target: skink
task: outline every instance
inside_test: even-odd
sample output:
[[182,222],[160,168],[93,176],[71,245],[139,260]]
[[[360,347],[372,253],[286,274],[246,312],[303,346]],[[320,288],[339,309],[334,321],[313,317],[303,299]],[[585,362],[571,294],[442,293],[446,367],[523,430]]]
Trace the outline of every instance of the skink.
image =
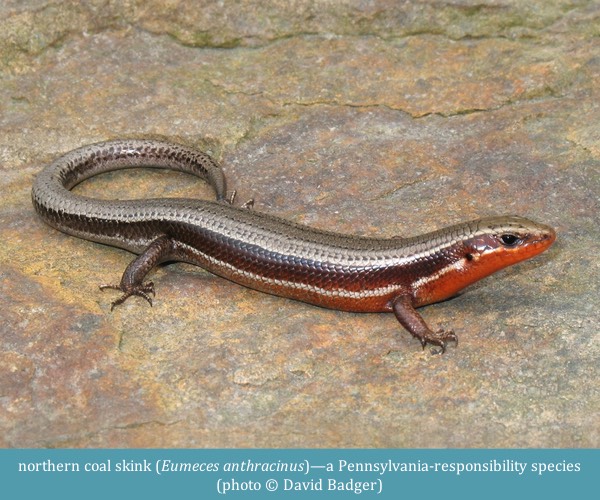
[[[360,312],[393,312],[402,326],[422,343],[438,346],[444,351],[448,341],[458,342],[453,331],[432,331],[415,308],[450,298],[469,285],[499,270],[543,252],[555,241],[556,233],[551,227],[516,216],[489,217],[455,225],[415,237],[386,239],[353,236],[318,230],[246,208],[237,208],[226,200],[226,182],[221,167],[206,154],[177,144],[148,140],[118,140],[86,146],[69,152],[45,168],[36,178],[32,190],[33,206],[44,221],[58,230],[84,239],[119,247],[140,255],[127,266],[119,285],[102,286],[119,289],[124,294],[111,305],[119,305],[132,295],[142,296],[151,304],[155,285],[143,280],[155,266],[164,261],[182,261],[198,265],[215,274],[251,288],[333,309]],[[70,189],[85,179],[103,172],[141,166],[165,168],[191,173],[207,180],[215,190],[217,201],[189,199],[99,200],[73,194]]]

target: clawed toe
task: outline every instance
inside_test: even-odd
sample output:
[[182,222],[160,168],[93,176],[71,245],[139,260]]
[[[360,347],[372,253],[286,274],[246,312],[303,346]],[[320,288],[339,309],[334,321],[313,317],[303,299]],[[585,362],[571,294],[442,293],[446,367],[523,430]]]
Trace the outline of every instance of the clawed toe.
[[442,328],[436,332],[436,335],[439,335],[441,339],[442,339],[447,342],[447,341],[454,342],[456,346],[457,344],[458,346],[458,338],[456,334],[452,330],[446,331],[445,332]]
[[426,345],[429,344],[440,347],[439,351],[431,349],[433,354],[443,354],[446,350],[448,342],[453,342],[458,346],[458,338],[453,331],[446,331],[441,329],[435,332],[431,332],[427,335],[419,338],[423,349],[425,349]]
[[254,198],[251,198],[244,203],[242,204],[242,208],[251,210],[254,206],[255,201]]
[[130,287],[126,287],[122,285],[116,285],[106,284],[100,285],[100,290],[111,289],[119,290],[123,292],[122,296],[111,303],[111,312],[117,306],[125,302],[130,296],[138,296],[143,298],[152,306],[153,304],[151,295],[155,297],[156,295],[153,282],[148,282]]

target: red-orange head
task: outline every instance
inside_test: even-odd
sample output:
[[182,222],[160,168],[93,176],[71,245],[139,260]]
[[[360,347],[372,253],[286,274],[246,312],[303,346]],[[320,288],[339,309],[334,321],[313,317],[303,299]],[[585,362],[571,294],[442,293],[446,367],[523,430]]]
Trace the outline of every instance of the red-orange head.
[[553,228],[518,216],[502,216],[485,218],[465,224],[458,225],[448,229],[446,233],[456,235],[448,245],[451,256],[445,265],[435,270],[431,275],[417,281],[413,291],[417,305],[423,305],[447,299],[471,284],[504,268],[540,254],[552,245],[556,238],[556,234]]

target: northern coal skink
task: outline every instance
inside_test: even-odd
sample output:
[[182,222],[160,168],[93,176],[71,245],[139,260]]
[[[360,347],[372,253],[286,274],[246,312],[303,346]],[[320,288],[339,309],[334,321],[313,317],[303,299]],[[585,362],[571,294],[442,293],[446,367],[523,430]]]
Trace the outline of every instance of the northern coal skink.
[[[453,331],[432,331],[415,308],[450,298],[469,285],[499,270],[543,252],[555,241],[556,233],[551,227],[517,216],[490,217],[459,224],[418,236],[406,238],[378,238],[353,236],[318,230],[246,208],[238,208],[227,202],[225,177],[220,167],[206,154],[177,144],[148,140],[119,140],[86,146],[67,153],[45,168],[36,178],[31,191],[34,207],[43,220],[58,230],[85,239],[126,249],[140,255],[126,268],[119,285],[102,286],[119,289],[124,294],[113,303],[113,308],[135,294],[152,303],[154,284],[143,280],[157,264],[167,261],[182,261],[198,265],[215,274],[251,288],[329,308],[360,312],[393,312],[402,326],[422,343],[439,346],[444,351],[448,341],[458,341]],[[93,199],[73,194],[70,189],[85,179],[103,172],[141,166],[159,167],[192,173],[208,181],[215,190],[217,201],[189,199],[153,199],[118,201]]]

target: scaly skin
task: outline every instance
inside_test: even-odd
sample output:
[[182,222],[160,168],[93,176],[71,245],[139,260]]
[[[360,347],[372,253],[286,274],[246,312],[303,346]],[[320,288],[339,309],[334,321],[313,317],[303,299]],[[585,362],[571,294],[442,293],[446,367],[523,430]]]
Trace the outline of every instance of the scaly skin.
[[[318,230],[252,210],[237,208],[226,202],[226,182],[220,167],[206,154],[175,144],[146,140],[122,140],[86,146],[66,154],[47,167],[35,180],[32,191],[33,205],[43,220],[60,231],[82,238],[126,249],[139,255],[126,269],[119,285],[108,286],[122,290],[123,296],[113,303],[113,307],[135,294],[151,302],[154,286],[143,281],[153,267],[164,261],[183,261],[198,265],[215,274],[251,288],[329,308],[360,312],[394,312],[400,323],[425,346],[428,342],[445,350],[447,342],[457,340],[453,332],[433,332],[414,308],[450,298],[472,283],[501,269],[541,253],[552,244],[556,236],[553,228],[516,216],[490,217],[452,226],[419,236],[407,238],[381,238],[359,237]],[[97,200],[75,195],[68,190],[83,180],[102,172],[140,166],[151,166],[188,172],[207,180],[215,190],[217,202],[191,199],[156,199],[121,201]]]

